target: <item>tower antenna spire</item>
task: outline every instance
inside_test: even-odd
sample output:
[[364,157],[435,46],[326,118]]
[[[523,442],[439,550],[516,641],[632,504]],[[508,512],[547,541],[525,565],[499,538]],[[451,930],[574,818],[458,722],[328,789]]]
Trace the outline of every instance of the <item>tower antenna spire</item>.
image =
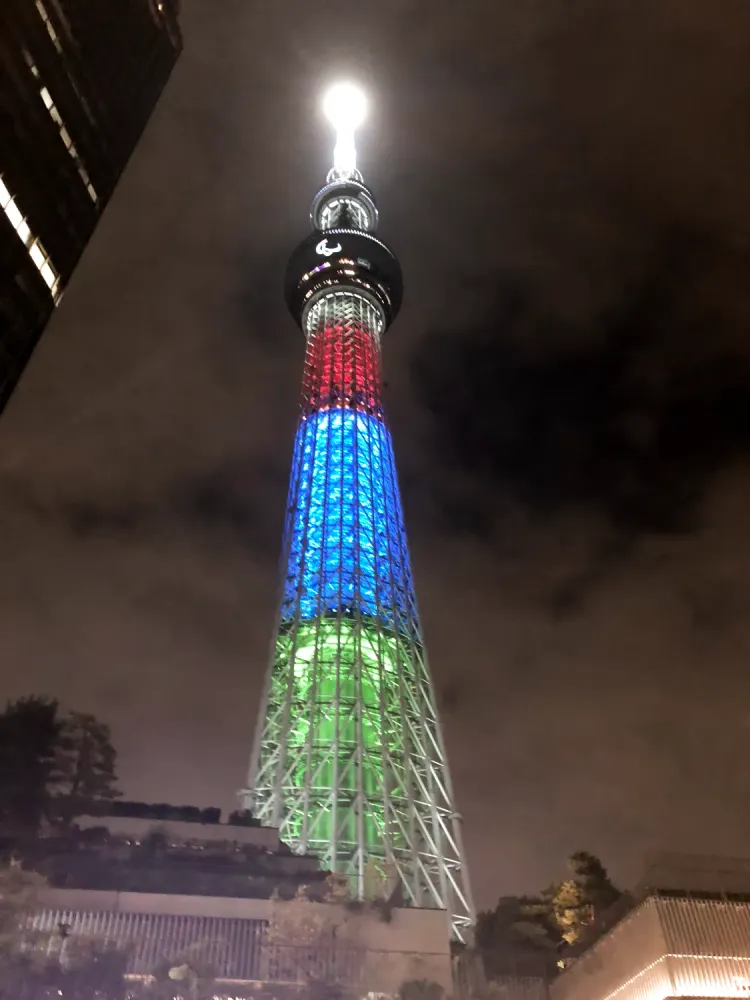
[[367,112],[367,100],[362,90],[351,82],[342,82],[331,87],[324,96],[323,109],[326,116],[335,129],[336,139],[333,156],[333,166],[329,180],[340,180],[359,179],[357,163],[355,136],[356,129],[364,122]]

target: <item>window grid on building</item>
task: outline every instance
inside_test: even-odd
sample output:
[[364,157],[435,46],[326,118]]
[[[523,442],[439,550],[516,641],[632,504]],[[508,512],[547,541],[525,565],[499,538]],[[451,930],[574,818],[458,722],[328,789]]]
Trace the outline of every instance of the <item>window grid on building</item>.
[[54,46],[58,53],[62,54],[62,45],[55,29],[49,17],[47,10],[41,0],[36,0],[35,5],[38,12],[45,25],[50,38]]
[[[40,91],[40,95],[52,119],[58,127],[59,134],[66,148],[72,159],[92,201],[96,204],[98,200],[98,196],[90,180],[88,173],[78,152],[64,124],[60,114],[53,100],[47,87],[43,86]],[[32,66],[32,73],[38,78],[36,67]]]
[[60,277],[43,245],[39,239],[34,236],[29,227],[15,200],[11,195],[0,175],[0,206],[19,237],[26,247],[30,257],[49,289],[54,301],[58,301],[60,293]]

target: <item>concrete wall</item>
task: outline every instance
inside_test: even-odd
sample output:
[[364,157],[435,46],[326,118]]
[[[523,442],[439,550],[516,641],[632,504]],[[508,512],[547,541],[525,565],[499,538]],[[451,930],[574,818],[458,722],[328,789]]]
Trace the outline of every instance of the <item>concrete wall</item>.
[[426,979],[439,983],[447,993],[452,992],[452,971],[450,950],[449,927],[445,911],[437,910],[401,908],[392,910],[390,922],[384,922],[379,915],[371,913],[351,914],[340,907],[331,907],[324,904],[308,904],[321,911],[334,910],[337,927],[336,940],[343,946],[363,951],[364,957],[362,979],[370,991],[394,994],[404,981]]

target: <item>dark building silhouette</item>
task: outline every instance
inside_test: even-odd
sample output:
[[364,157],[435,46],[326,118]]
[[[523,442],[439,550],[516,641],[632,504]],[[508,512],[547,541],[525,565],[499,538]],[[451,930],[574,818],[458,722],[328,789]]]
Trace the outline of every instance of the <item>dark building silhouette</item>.
[[0,411],[13,390],[92,233],[145,126],[182,48],[176,0],[0,0]]

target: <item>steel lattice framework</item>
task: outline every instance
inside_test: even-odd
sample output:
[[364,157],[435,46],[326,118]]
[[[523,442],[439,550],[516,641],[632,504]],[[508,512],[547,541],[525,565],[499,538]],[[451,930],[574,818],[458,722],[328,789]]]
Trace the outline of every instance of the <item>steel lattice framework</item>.
[[456,938],[465,940],[474,919],[436,701],[418,617],[393,452],[381,398],[380,340],[400,301],[400,270],[387,247],[371,235],[378,217],[371,197],[356,171],[343,178],[333,174],[313,205],[314,233],[291,258],[286,295],[307,339],[301,402],[287,510],[278,630],[261,706],[246,801],[262,822],[279,828],[282,839],[301,852],[317,852],[324,867],[349,876],[353,890],[361,899],[367,892],[368,871],[379,864],[394,877],[405,904],[447,909]]

